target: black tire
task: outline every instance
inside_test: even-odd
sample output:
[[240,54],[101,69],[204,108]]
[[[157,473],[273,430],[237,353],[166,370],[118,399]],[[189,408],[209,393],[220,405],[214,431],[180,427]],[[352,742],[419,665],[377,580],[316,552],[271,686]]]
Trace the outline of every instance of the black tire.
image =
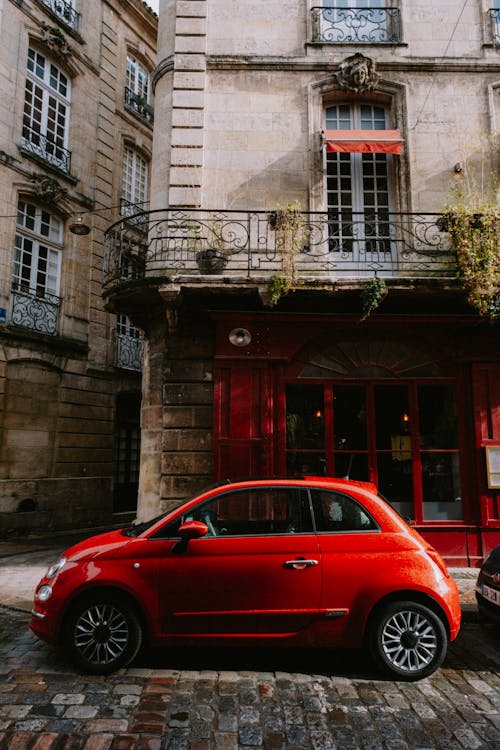
[[66,651],[73,662],[86,673],[105,675],[109,674],[129,664],[137,654],[142,644],[142,627],[132,605],[125,598],[113,593],[96,593],[80,600],[72,607],[64,623],[64,640]]
[[397,601],[389,604],[380,612],[374,621],[369,637],[371,653],[384,672],[403,681],[414,681],[429,676],[442,664],[447,652],[448,640],[445,628],[440,618],[431,610],[425,606],[411,601]]

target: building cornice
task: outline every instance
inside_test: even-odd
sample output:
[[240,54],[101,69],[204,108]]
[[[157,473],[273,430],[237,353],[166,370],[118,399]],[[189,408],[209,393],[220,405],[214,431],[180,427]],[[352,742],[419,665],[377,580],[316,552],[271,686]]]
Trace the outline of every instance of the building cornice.
[[[207,69],[234,70],[274,70],[292,72],[324,72],[335,71],[338,67],[340,59],[319,60],[315,59],[294,57],[256,56],[228,56],[206,55]],[[392,61],[377,60],[377,70],[382,71],[424,73],[432,72],[455,73],[500,73],[500,59],[491,61],[474,59],[469,61],[462,58],[450,58],[446,60],[431,58],[410,59],[406,58]]]

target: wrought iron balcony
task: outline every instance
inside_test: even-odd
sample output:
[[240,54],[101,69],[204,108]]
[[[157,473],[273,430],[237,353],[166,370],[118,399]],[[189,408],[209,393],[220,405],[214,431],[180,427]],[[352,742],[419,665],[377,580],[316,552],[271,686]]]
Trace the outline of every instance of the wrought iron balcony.
[[43,4],[51,10],[53,14],[67,26],[76,32],[78,31],[80,19],[80,14],[76,12],[72,5],[64,0],[42,0]]
[[443,230],[438,214],[386,213],[321,213],[302,212],[293,230],[293,239],[279,223],[275,212],[212,211],[172,209],[147,212],[149,230],[147,235],[138,232],[129,218],[113,224],[104,235],[106,248],[104,286],[108,287],[149,277],[170,278],[177,276],[220,276],[226,282],[232,278],[244,278],[258,283],[283,270],[293,252],[294,273],[297,282],[320,281],[330,282],[342,278],[358,279],[372,276],[404,278],[455,278],[455,260],[447,233]]
[[143,347],[142,340],[138,335],[132,335],[129,333],[121,333],[118,331],[116,335],[116,366],[120,368],[141,372],[141,367],[142,351]]
[[500,9],[492,9],[488,12],[490,12],[492,35],[493,44],[496,46],[500,46]]
[[120,200],[120,214],[132,225],[138,230],[147,234],[148,230],[149,218],[149,213],[143,210],[140,205],[133,203],[122,197]]
[[22,139],[20,149],[35,155],[52,165],[67,173],[70,171],[71,157],[71,152],[68,150],[34,129],[23,124]]
[[134,92],[129,88],[125,86],[124,95],[124,100],[126,105],[142,118],[152,125],[154,120],[154,109],[144,98]]
[[333,7],[312,7],[312,16],[313,42],[348,44],[356,43],[379,44],[387,43],[396,44],[401,42],[401,28],[399,7],[353,7],[349,8]]
[[11,324],[43,333],[53,335],[57,333],[58,320],[61,298],[48,293],[40,293],[23,285],[15,283],[12,288],[11,297]]

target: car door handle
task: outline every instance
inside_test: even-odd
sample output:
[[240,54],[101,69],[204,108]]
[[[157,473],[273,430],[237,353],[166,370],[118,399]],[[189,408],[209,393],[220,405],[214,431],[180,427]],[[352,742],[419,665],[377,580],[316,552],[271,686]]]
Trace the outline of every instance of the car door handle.
[[299,559],[287,561],[283,564],[285,568],[291,568],[296,570],[300,570],[317,565],[318,565],[318,560],[313,559],[309,559],[299,558]]

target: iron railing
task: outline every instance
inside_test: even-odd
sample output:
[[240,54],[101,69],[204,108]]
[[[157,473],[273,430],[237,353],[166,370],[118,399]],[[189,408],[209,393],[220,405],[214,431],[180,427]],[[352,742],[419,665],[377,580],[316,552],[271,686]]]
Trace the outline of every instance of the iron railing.
[[40,293],[14,282],[11,294],[11,311],[10,320],[11,324],[33,330],[42,333],[53,335],[57,333],[58,320],[61,303],[61,298],[48,292]]
[[144,98],[134,92],[129,88],[125,86],[124,93],[124,99],[126,106],[133,110],[138,115],[152,125],[154,120],[154,109],[150,104],[146,102]]
[[55,16],[74,31],[78,31],[80,19],[80,15],[69,3],[64,0],[42,0],[43,4],[49,8]]
[[36,130],[23,124],[22,134],[21,149],[27,152],[34,154],[53,166],[57,167],[67,173],[70,171],[71,157],[71,152]]
[[455,261],[448,235],[443,229],[438,214],[388,213],[364,213],[302,212],[294,222],[292,233],[277,222],[275,212],[256,211],[252,212],[180,209],[147,211],[149,231],[145,234],[137,230],[130,218],[119,220],[105,232],[105,261],[104,286],[151,277],[171,277],[178,274],[210,275],[223,273],[225,281],[228,277],[264,278],[280,272],[289,265],[292,253],[295,278],[305,280],[369,277],[375,275],[389,277],[455,277]]
[[139,336],[117,332],[116,335],[116,366],[120,368],[136,371],[141,371],[141,365],[143,345],[142,340]]
[[500,9],[490,9],[491,28],[492,38],[494,46],[500,46]]
[[395,44],[401,42],[401,28],[399,7],[373,7],[369,8],[353,7],[349,8],[331,7],[313,7],[311,11],[312,15],[313,42],[332,43],[363,43],[374,44],[391,43]]
[[120,215],[141,232],[148,233],[149,213],[143,210],[140,205],[129,201],[122,197],[120,200]]

